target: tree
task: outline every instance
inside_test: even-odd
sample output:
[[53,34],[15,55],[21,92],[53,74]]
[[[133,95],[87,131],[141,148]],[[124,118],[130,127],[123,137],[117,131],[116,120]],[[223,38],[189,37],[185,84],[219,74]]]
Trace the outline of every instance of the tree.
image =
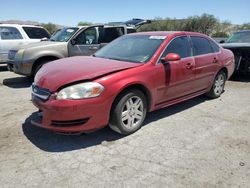
[[42,28],[43,27],[48,30],[50,34],[53,34],[57,29],[58,31],[58,27],[54,24],[49,22],[50,23],[44,24],[42,24]]
[[228,38],[230,36],[225,32],[217,32],[213,34],[212,33],[212,37],[224,38]]
[[211,35],[216,27],[217,23],[219,23],[218,19],[217,19],[212,15],[207,14],[203,14],[200,16],[187,17],[184,29],[186,31],[200,32],[205,34],[207,35]]
[[220,22],[212,15],[207,14],[203,14],[200,16],[192,16],[185,19],[172,19],[168,18],[164,19],[160,18],[155,18],[151,24],[147,24],[141,27],[140,31],[172,31],[180,31],[184,30],[185,31],[189,31],[200,32],[205,34],[210,35],[215,31],[216,25]]
[[187,18],[181,19],[176,19],[166,18],[164,19],[160,17],[153,19],[151,24],[146,24],[141,27],[140,27],[139,31],[178,31],[176,30],[183,31],[187,31],[200,32],[210,36],[217,37],[227,37],[237,30],[243,30],[250,29],[250,23],[246,23],[241,25],[234,25],[229,21],[221,21],[217,19],[214,15],[207,14],[203,14],[200,16],[191,16]]
[[238,28],[241,30],[249,30],[250,28],[250,23],[246,23],[242,25]]
[[85,22],[87,21],[83,22],[81,20],[78,24],[78,26],[86,26],[93,25],[93,23],[89,22]]

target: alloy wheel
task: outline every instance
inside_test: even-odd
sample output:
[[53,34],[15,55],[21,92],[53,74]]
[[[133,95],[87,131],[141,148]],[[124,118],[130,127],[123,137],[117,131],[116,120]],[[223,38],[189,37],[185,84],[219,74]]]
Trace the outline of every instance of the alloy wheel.
[[214,88],[214,92],[216,95],[220,95],[223,91],[225,82],[225,79],[223,74],[219,74],[217,77],[216,81],[215,79]]
[[144,108],[143,103],[141,98],[137,96],[132,96],[126,101],[122,109],[121,117],[122,123],[127,129],[132,129],[140,124],[144,117]]

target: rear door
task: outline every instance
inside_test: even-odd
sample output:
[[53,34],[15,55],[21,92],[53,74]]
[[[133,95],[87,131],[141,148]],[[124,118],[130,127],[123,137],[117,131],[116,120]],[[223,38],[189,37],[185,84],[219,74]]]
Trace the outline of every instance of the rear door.
[[173,99],[177,99],[183,96],[187,95],[196,91],[196,89],[194,86],[195,76],[194,72],[195,64],[194,58],[192,56],[191,50],[191,46],[189,40],[187,36],[178,36],[171,41],[163,53],[161,57],[165,57],[168,53],[175,53],[180,55],[182,60],[170,62],[164,65],[160,64],[159,66],[162,66],[162,70],[163,68],[165,73],[165,78],[163,78],[167,81],[165,82],[164,86],[160,86],[158,89],[161,93],[159,97],[157,98],[159,99],[158,103],[163,103]]
[[218,57],[217,52],[214,52],[214,50],[211,45],[210,40],[204,37],[198,36],[191,36],[192,45],[195,62],[196,66],[195,67],[195,76],[196,80],[195,85],[199,88],[197,89],[202,90],[208,88],[213,81],[214,75],[218,69],[219,68]]

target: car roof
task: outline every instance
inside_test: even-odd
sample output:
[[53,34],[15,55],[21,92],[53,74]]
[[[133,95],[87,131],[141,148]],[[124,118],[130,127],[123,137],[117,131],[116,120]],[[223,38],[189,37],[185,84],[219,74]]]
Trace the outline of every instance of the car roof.
[[150,35],[161,36],[176,35],[182,35],[180,34],[189,35],[196,35],[208,37],[207,35],[201,33],[195,32],[178,31],[177,31],[151,31],[147,32],[140,32],[129,34],[132,35]]
[[4,26],[15,27],[34,27],[41,28],[43,27],[38,25],[34,25],[20,24],[6,24],[0,23],[0,26]]
[[133,29],[133,27],[129,27],[125,25],[115,25],[101,24],[93,24],[95,25],[91,25],[79,26],[66,26],[63,28],[78,28],[79,29],[91,27],[96,27],[100,26],[107,27],[126,27],[130,29]]

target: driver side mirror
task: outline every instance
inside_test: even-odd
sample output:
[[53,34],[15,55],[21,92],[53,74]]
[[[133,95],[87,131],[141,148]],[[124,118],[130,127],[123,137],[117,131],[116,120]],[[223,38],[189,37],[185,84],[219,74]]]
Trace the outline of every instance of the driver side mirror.
[[71,41],[70,41],[72,45],[75,45],[76,44],[76,40],[75,39],[71,39]]
[[218,43],[222,43],[221,44],[226,42],[224,41],[226,40],[222,40]]
[[161,58],[161,62],[164,64],[170,61],[179,61],[181,59],[180,55],[179,55],[175,53],[168,53],[165,57]]

